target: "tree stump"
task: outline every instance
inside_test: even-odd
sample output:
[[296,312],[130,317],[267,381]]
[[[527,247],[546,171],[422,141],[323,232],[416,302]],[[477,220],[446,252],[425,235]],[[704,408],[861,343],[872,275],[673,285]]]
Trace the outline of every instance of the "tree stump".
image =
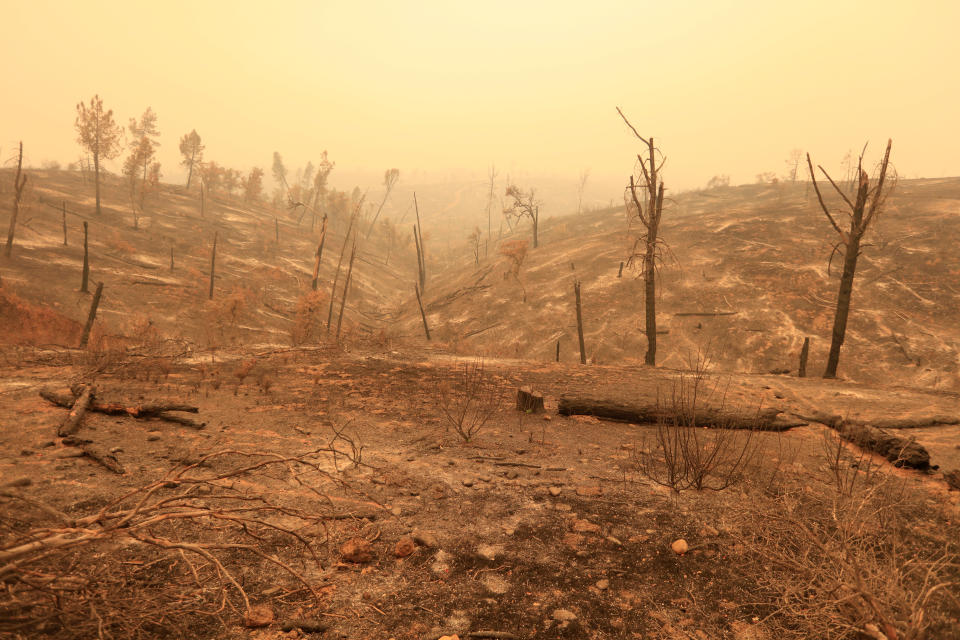
[[517,390],[517,410],[532,413],[544,412],[544,400],[542,395],[534,393],[530,387],[522,387]]

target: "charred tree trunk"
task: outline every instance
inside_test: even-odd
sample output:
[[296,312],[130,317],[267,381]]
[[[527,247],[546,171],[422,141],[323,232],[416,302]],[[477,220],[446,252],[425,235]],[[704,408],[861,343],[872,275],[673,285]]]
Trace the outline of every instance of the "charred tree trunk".
[[321,264],[323,250],[324,246],[327,227],[327,217],[325,214],[322,221],[321,237],[316,254],[315,268],[314,269],[312,284],[312,289],[317,291],[320,264]]
[[415,284],[415,291],[421,316],[425,334],[427,341],[431,341],[431,338],[427,321],[423,305],[419,287]]
[[80,292],[88,293],[89,266],[88,251],[88,224],[86,220],[83,223],[84,238],[83,245],[84,251],[82,271],[82,278]]
[[422,233],[422,225],[420,220],[418,204],[415,192],[414,195],[414,200],[417,223],[414,229],[416,240],[418,255],[418,274],[421,291],[425,289],[426,270],[425,265],[425,248]]
[[332,315],[335,299],[336,287],[338,283],[347,244],[349,240],[350,236],[356,216],[351,217],[338,262],[337,268],[331,290],[326,333],[329,335],[332,322]]
[[857,174],[857,192],[852,202],[821,166],[820,170],[848,206],[849,231],[843,230],[825,203],[817,183],[809,153],[806,158],[812,182],[821,208],[840,238],[835,250],[843,251],[844,259],[838,294],[829,355],[823,378],[836,378],[841,347],[844,341],[851,303],[853,286],[863,238],[871,223],[881,207],[885,198],[884,186],[888,167],[892,141],[888,141],[876,185],[871,189],[869,177],[862,167],[863,156],[858,159]]
[[67,230],[66,213],[65,200],[62,203],[62,212],[63,234],[63,245],[68,246]]
[[10,259],[12,252],[12,248],[16,225],[21,205],[23,191],[27,177],[22,171],[23,145],[20,141],[17,168],[14,181],[14,195],[12,212],[8,231],[8,235],[5,250],[5,256]]
[[218,233],[215,232],[212,249],[211,256],[210,281],[209,284],[209,299],[212,300],[214,296],[215,267],[217,239]]
[[[679,417],[675,409],[658,405],[604,398],[562,396],[559,401],[558,413],[562,415],[589,415],[609,420],[639,424],[661,423],[672,425]],[[680,426],[714,427],[732,429],[751,429],[779,431],[803,424],[797,421],[778,419],[780,411],[776,409],[767,409],[760,411],[737,411],[704,407],[698,408],[695,415],[688,418],[694,425],[684,424]]]
[[578,337],[580,352],[580,363],[586,365],[585,345],[584,341],[582,317],[581,302],[581,292],[579,280],[575,280],[574,286],[577,322]]
[[809,353],[810,341],[808,336],[804,341],[801,352],[800,357],[798,373],[798,377],[806,377],[807,373],[807,365]]
[[91,305],[87,320],[81,337],[80,348],[86,348],[89,338],[96,316],[99,304],[101,299],[103,287],[103,282],[99,282],[97,286]]
[[356,247],[356,236],[352,247],[348,270],[345,281],[338,318],[338,322],[336,332],[336,339],[339,340],[346,301],[352,278],[352,270],[354,262]]
[[96,215],[101,215],[100,177],[99,162],[99,138],[93,153],[95,180],[95,191]]
[[[653,138],[642,138],[618,107],[618,112],[631,130],[647,147],[647,157],[637,156],[643,175],[644,182],[642,186],[646,191],[647,200],[646,213],[637,192],[638,186],[631,174],[629,184],[629,191],[638,217],[647,230],[641,241],[645,243],[642,260],[645,289],[645,330],[648,344],[645,356],[645,364],[655,367],[657,346],[656,313],[656,269],[659,227],[661,219],[664,194],[664,186],[657,163],[656,150]],[[637,246],[642,239],[638,239],[629,263],[638,255]]]

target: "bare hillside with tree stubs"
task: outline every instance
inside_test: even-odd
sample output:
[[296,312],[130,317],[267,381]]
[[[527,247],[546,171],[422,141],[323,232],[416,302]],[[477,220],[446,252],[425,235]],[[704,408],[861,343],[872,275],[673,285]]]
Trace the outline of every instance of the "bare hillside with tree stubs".
[[[861,257],[838,379],[823,379],[838,278],[830,259],[832,230],[804,183],[725,187],[664,197],[656,293],[657,366],[645,366],[644,279],[626,261],[637,241],[623,207],[539,217],[535,248],[527,215],[500,230],[497,204],[487,246],[486,186],[417,190],[416,206],[387,170],[382,190],[341,195],[316,217],[302,203],[251,201],[201,175],[190,188],[150,181],[146,153],[127,176],[100,175],[99,216],[94,184],[80,172],[26,169],[26,185],[14,187],[15,171],[0,170],[0,201],[17,203],[16,235],[0,267],[0,406],[6,419],[0,443],[0,638],[393,638],[397,639],[708,638],[771,640],[782,638],[960,638],[960,492],[960,332],[955,317],[960,305],[960,179],[902,180],[886,203]],[[468,191],[477,193],[477,222],[464,228],[441,215]],[[811,338],[807,378],[796,376],[801,345]],[[579,283],[583,365],[573,283]],[[89,286],[81,291],[86,246]],[[536,209],[536,194],[517,190]]]

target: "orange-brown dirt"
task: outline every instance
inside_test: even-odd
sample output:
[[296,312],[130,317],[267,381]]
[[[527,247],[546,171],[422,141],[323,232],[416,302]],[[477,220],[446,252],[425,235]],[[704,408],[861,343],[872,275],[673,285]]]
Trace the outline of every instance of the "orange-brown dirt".
[[[647,402],[667,402],[704,352],[715,360],[706,382],[728,407],[777,407],[789,414],[828,413],[868,421],[901,417],[958,416],[956,296],[949,279],[959,269],[955,252],[944,250],[956,240],[959,182],[905,182],[884,218],[883,237],[897,237],[898,249],[865,268],[838,380],[771,375],[769,368],[791,369],[803,335],[816,337],[811,371],[823,365],[832,283],[824,274],[827,230],[799,187],[734,189],[679,198],[677,216],[663,231],[684,272],[664,264],[662,368],[639,367],[642,350],[640,284],[627,272],[615,278],[626,240],[625,222],[613,212],[544,222],[540,248],[529,255],[522,271],[529,297],[525,305],[496,258],[475,273],[465,259],[430,255],[427,305],[436,343],[424,343],[412,294],[413,250],[399,242],[385,265],[386,241],[374,233],[357,263],[340,342],[325,337],[330,287],[344,227],[327,238],[318,294],[308,301],[316,236],[280,212],[280,243],[276,243],[273,213],[223,197],[210,200],[201,219],[193,194],[168,186],[135,232],[123,208],[120,185],[107,183],[103,217],[91,214],[91,188],[73,173],[37,174],[11,260],[2,262],[0,398],[4,420],[0,458],[0,543],[48,523],[19,498],[48,505],[74,517],[90,514],[118,496],[218,450],[296,453],[327,445],[338,428],[362,449],[362,466],[330,469],[344,484],[328,490],[325,530],[311,532],[319,563],[286,542],[270,548],[310,580],[322,595],[312,599],[290,575],[265,562],[230,563],[254,605],[268,609],[267,627],[252,630],[229,606],[209,617],[177,612],[128,625],[141,637],[243,637],[435,638],[494,630],[522,638],[812,638],[788,607],[757,544],[774,483],[784,495],[831,496],[827,428],[817,423],[780,433],[756,433],[756,477],[725,491],[672,494],[639,471],[637,453],[653,449],[657,427],[555,415],[558,396],[581,392]],[[940,472],[960,469],[960,426],[901,430],[926,446],[939,470],[925,473],[854,455],[845,468],[855,476],[875,465],[896,488],[911,517],[901,525],[912,562],[947,557],[938,575],[949,584],[925,601],[928,638],[960,638],[958,590],[959,493],[950,491]],[[94,381],[102,398],[146,402],[174,400],[198,405],[203,430],[157,421],[89,413],[78,435],[115,451],[127,472],[116,476],[87,457],[74,457],[55,432],[67,412],[38,397],[38,390]],[[504,399],[474,439],[463,443],[448,426],[438,389],[455,387],[458,370],[483,353],[485,371]],[[190,578],[188,565],[105,545],[71,559],[79,575],[97,565],[143,598]],[[91,296],[79,293],[79,217],[90,221],[91,281],[106,283],[94,341],[86,351],[74,347]],[[820,636],[857,638],[887,610],[897,627],[908,628],[894,600],[881,599],[880,615],[859,609]],[[583,281],[590,366],[579,366],[571,337],[571,274]],[[254,475],[237,484],[296,503],[310,499],[305,488]],[[525,384],[546,395],[546,414],[517,413],[512,406],[514,389]],[[41,629],[51,637],[86,637],[89,620],[51,619]],[[357,536],[371,541],[372,562],[357,565],[341,558],[339,545]],[[316,618],[330,628],[320,636],[280,628],[290,618]],[[219,235],[215,300],[205,299],[213,230]],[[411,555],[397,558],[396,544],[411,533],[422,540]],[[69,245],[62,246],[59,201],[68,201]],[[690,318],[676,312],[736,310],[737,316]],[[40,630],[27,626],[3,635],[33,638]],[[679,556],[670,545],[682,537],[692,550]],[[549,362],[560,338],[563,362]],[[823,608],[810,590],[810,614]]]

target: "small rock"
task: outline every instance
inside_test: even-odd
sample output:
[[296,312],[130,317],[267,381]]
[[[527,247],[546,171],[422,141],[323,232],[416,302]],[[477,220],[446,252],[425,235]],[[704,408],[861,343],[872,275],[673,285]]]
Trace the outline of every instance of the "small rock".
[[369,563],[372,559],[372,544],[364,538],[356,537],[348,540],[341,546],[340,550],[342,558],[346,561],[354,563]]
[[719,535],[719,531],[715,528],[709,525],[704,525],[699,532],[702,537],[715,537]]
[[43,442],[40,446],[42,448],[47,448],[55,446],[56,443],[52,440],[48,440]]
[[436,537],[433,533],[426,531],[414,531],[411,537],[416,543],[428,549],[438,547],[438,541]]
[[28,477],[19,477],[7,482],[0,484],[0,486],[5,487],[26,487],[32,485],[32,480]]
[[599,486],[578,486],[576,489],[576,495],[583,497],[598,497],[602,495],[602,488]]
[[459,635],[455,634],[451,635],[448,635],[440,636],[438,640],[460,640],[460,639]]
[[161,436],[158,434],[152,433],[154,434],[149,434],[146,439],[148,441],[157,441],[161,439]]
[[565,609],[555,609],[552,613],[551,617],[555,620],[559,622],[570,622],[576,620],[577,616],[572,611]]
[[509,590],[510,584],[500,576],[494,575],[486,575],[482,581],[484,587],[491,595],[501,595],[506,594]]
[[269,606],[263,605],[255,605],[249,609],[244,617],[244,626],[251,628],[258,628],[267,626],[273,622],[274,618],[274,612]]
[[602,579],[597,581],[596,588],[602,591],[609,589],[609,579]]
[[562,489],[560,487],[556,486],[551,486],[548,490],[551,496],[557,497],[558,496],[562,493]]
[[578,533],[594,533],[598,534],[600,531],[600,526],[585,519],[578,519],[573,522],[572,529]]
[[515,470],[508,470],[505,475],[507,479],[515,479],[519,477],[519,472]]
[[391,514],[395,516],[396,517],[400,517],[402,514],[402,508],[398,506],[396,506],[391,509]]
[[618,546],[622,546],[622,542],[617,538],[613,536],[608,536],[607,535],[606,540]]
[[678,539],[671,544],[671,548],[676,554],[681,555],[685,554],[689,549],[689,545],[685,539]]
[[475,481],[471,478],[462,478],[461,483],[466,487],[472,487]]
[[503,547],[500,545],[481,544],[477,549],[477,555],[481,558],[490,562],[493,562],[503,551]]
[[116,446],[118,447],[113,447],[108,451],[112,454],[115,454],[123,452],[123,451],[122,447]]
[[410,537],[402,537],[396,544],[394,551],[395,557],[400,558],[407,557],[413,553],[416,547],[415,541]]
[[487,482],[487,483],[492,481],[492,477],[489,475],[485,474],[479,476],[478,479],[483,482]]
[[552,416],[548,414],[546,414],[543,416],[543,420],[546,421],[552,421]]

